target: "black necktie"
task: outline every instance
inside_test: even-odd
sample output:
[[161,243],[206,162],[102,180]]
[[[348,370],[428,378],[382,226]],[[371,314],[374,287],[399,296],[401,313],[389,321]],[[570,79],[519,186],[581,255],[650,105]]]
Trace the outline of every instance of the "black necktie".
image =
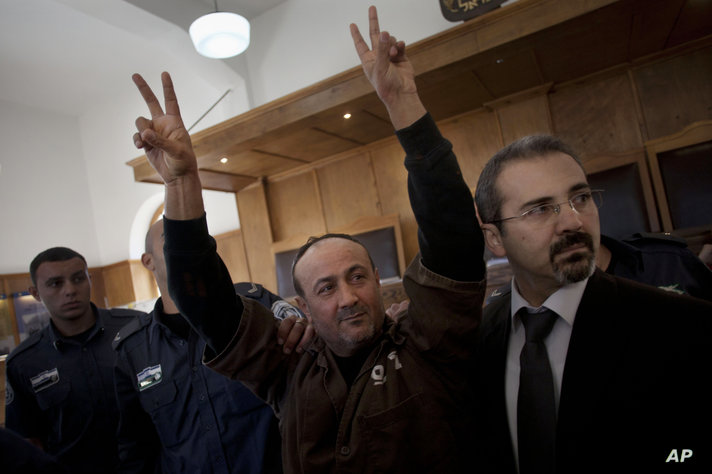
[[556,419],[554,384],[550,365],[544,340],[551,330],[557,318],[557,314],[547,309],[540,313],[529,313],[524,308],[518,313],[525,328],[526,341],[520,355],[520,380],[517,407],[517,418],[519,465],[521,474],[550,474],[554,472]]

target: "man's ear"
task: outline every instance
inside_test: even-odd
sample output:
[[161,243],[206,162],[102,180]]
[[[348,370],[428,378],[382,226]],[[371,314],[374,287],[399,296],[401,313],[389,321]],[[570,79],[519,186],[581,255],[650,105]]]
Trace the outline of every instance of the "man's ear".
[[307,302],[301,297],[299,296],[295,296],[295,301],[300,309],[307,319],[310,324],[312,322],[311,317],[311,316]]
[[141,257],[141,261],[144,267],[150,271],[153,272],[155,269],[153,261],[152,255],[148,253],[143,253]]
[[506,256],[506,251],[503,245],[500,231],[495,224],[488,223],[486,224],[481,224],[481,227],[487,247],[495,256],[501,258]]
[[30,286],[28,289],[29,292],[36,300],[41,302],[41,299],[38,290],[36,286]]

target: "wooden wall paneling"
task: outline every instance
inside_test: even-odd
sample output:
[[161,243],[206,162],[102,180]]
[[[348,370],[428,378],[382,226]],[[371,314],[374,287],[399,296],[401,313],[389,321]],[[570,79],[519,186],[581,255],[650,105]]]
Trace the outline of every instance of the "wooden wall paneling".
[[385,140],[370,148],[371,161],[375,174],[377,190],[383,214],[398,214],[402,235],[405,261],[407,265],[418,253],[417,224],[411,208],[407,188],[407,172],[404,165],[405,154],[395,136],[392,139]]
[[251,278],[241,230],[239,229],[215,236],[217,247],[217,251],[227,267],[232,279],[233,283],[252,281]]
[[109,308],[110,306],[105,283],[105,279],[103,273],[103,268],[100,267],[96,268],[88,268],[91,281],[91,301],[97,306],[103,308]]
[[[626,165],[632,163],[636,163],[638,167],[643,195],[645,202],[645,207],[648,217],[648,223],[652,232],[660,232],[660,226],[651,177],[644,150],[642,147],[628,152],[590,157],[582,160],[587,174],[595,173]],[[606,202],[606,197],[604,193],[604,207]]]
[[553,84],[547,84],[544,86],[538,87],[521,92],[496,101],[487,103],[486,106],[496,112],[500,127],[503,144],[508,144],[524,136],[536,134],[552,134],[552,126],[547,94]]
[[[113,307],[125,305],[132,303],[138,300],[134,283],[134,272],[138,275],[137,265],[141,265],[140,261],[135,261],[127,260],[106,266],[101,269],[106,293],[105,297],[105,301],[108,307]],[[144,296],[148,293],[142,288],[140,296]],[[144,283],[147,281],[143,278]]]
[[320,235],[326,232],[327,227],[324,218],[319,188],[315,171],[310,170],[269,182],[265,187],[272,233],[274,241],[281,241],[295,235]]
[[273,240],[270,222],[270,214],[268,208],[264,183],[260,182],[259,184],[244,188],[238,192],[236,196],[246,257],[251,280],[262,285],[271,291],[276,292],[276,276],[271,246]]
[[663,152],[701,143],[708,141],[712,139],[712,120],[704,120],[692,124],[686,127],[682,130],[670,135],[651,140],[645,143],[645,148],[649,163],[651,176],[656,198],[660,212],[663,229],[666,233],[675,230],[667,201],[665,186],[659,165],[657,155]]
[[360,146],[362,144],[313,128],[306,128],[287,135],[283,135],[279,141],[272,141],[266,142],[260,145],[259,151],[270,153],[282,156],[290,157],[305,161],[312,161],[329,156],[335,151],[338,153]]
[[636,83],[634,74],[632,69],[628,69],[627,74],[634,100],[635,106],[635,111],[639,125],[641,137],[644,142],[649,140],[649,134],[641,101],[637,83]]
[[[13,335],[14,339],[15,347],[20,344],[19,332],[14,305],[14,302],[12,296],[12,292],[7,278],[2,278],[2,285],[0,286],[0,290],[4,293],[6,297],[5,301],[7,306],[7,315],[9,319],[9,325]],[[4,390],[2,393],[4,394]]]
[[[232,153],[227,153],[223,156],[216,156],[214,162],[202,165],[201,169],[224,173],[228,173],[246,177],[257,176],[265,176],[281,172],[292,168],[296,165],[306,163],[307,161],[251,150],[246,150]],[[225,163],[219,162],[224,156],[229,160]]]
[[[341,228],[333,229],[333,232],[353,235],[360,234],[388,227],[393,227],[396,243],[403,241],[402,231],[400,227],[400,220],[398,214],[390,214],[388,215],[364,216],[357,219],[351,223]],[[405,273],[406,265],[405,254],[401,245],[396,244],[397,246],[398,271],[401,277]]]
[[567,143],[581,156],[621,152],[640,147],[643,145],[633,92],[624,70],[617,70],[612,75],[602,74],[583,81],[571,83],[556,89],[549,96],[554,133]]
[[345,226],[362,216],[382,215],[378,197],[373,169],[367,152],[363,151],[355,155],[332,162],[325,166],[316,169],[327,231]]
[[4,291],[9,295],[19,292],[23,292],[27,291],[32,284],[29,272],[21,274],[11,274],[3,276],[4,285]]
[[129,261],[125,261],[106,266],[101,270],[106,291],[106,302],[109,307],[115,307],[135,301],[132,276],[131,275],[131,269]]
[[481,109],[438,123],[443,136],[451,141],[466,183],[474,191],[478,178],[485,164],[493,154],[503,146],[498,122],[496,116],[492,111],[485,109]]
[[712,118],[712,45],[701,49],[682,55],[634,68],[633,72],[650,140],[673,134],[694,122]]

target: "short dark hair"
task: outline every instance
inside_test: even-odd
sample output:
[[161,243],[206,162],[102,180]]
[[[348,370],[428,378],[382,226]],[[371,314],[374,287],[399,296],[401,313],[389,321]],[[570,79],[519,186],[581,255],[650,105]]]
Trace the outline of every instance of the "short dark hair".
[[501,222],[495,222],[502,218],[501,213],[502,198],[496,187],[496,181],[505,165],[514,161],[538,158],[554,152],[560,152],[570,156],[584,170],[583,166],[579,158],[571,148],[558,138],[550,135],[531,135],[516,140],[499,151],[488,161],[479,177],[476,189],[475,198],[479,216],[483,223],[494,223],[501,231]]
[[293,285],[297,293],[300,297],[304,297],[304,291],[295,275],[295,269],[298,262],[301,259],[308,249],[318,242],[332,238],[340,238],[354,242],[361,246],[366,250],[372,269],[376,268],[371,256],[364,244],[354,237],[348,234],[336,233],[328,233],[318,237],[310,236],[306,243],[299,248],[294,258],[291,270]]
[[36,286],[36,274],[37,270],[42,263],[49,262],[66,261],[75,258],[79,258],[86,264],[86,259],[79,253],[71,249],[64,247],[52,247],[38,254],[32,261],[30,265],[30,275],[33,286]]

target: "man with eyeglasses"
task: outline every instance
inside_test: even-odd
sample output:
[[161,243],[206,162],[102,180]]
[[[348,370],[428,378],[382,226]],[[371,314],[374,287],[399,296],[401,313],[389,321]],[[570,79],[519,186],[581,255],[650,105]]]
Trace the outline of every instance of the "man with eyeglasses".
[[[602,472],[605,468],[617,472],[653,472],[672,467],[704,472],[710,465],[710,393],[706,381],[711,360],[706,337],[712,327],[712,304],[609,275],[595,268],[600,244],[598,206],[602,192],[590,188],[580,161],[564,143],[551,136],[531,136],[516,141],[492,156],[480,176],[475,199],[487,247],[496,257],[508,257],[513,273],[511,289],[486,306],[476,361],[475,392],[476,462],[483,472],[573,472]],[[682,449],[691,454],[680,462]]]

